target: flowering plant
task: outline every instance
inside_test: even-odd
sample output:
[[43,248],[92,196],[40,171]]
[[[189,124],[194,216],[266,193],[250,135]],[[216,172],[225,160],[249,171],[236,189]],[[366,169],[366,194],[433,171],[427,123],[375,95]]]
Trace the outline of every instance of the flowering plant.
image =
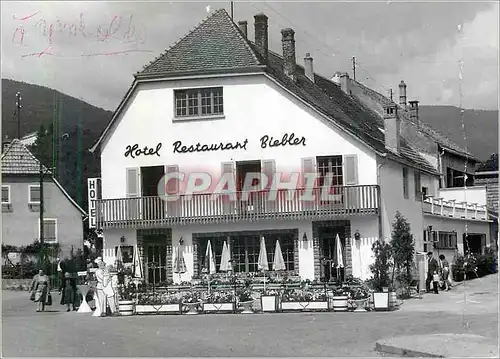
[[245,289],[243,290],[242,290],[237,293],[239,303],[240,302],[246,302],[254,300],[253,296],[252,298],[252,293],[249,289]]
[[207,303],[229,303],[234,301],[234,297],[232,293],[231,292],[221,291],[214,291],[207,295],[203,298],[203,301]]
[[198,303],[201,301],[201,297],[199,293],[197,292],[195,292],[191,291],[193,292],[187,292],[183,295],[182,296],[181,302],[184,303]]
[[290,289],[292,290],[286,290],[283,292],[282,299],[283,302],[314,302],[327,301],[327,297],[324,291],[314,290]]

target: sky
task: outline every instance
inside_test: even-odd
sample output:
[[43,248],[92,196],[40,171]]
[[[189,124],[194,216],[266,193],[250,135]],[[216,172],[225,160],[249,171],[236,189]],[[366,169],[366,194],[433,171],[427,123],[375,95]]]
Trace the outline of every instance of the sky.
[[[421,105],[451,105],[477,109],[498,109],[499,2],[411,2],[395,1],[345,2],[234,2],[234,21],[248,20],[249,38],[253,40],[253,15],[263,12],[269,17],[269,46],[272,51],[282,54],[280,29],[292,27],[295,31],[297,61],[302,64],[305,53],[309,52],[314,59],[314,71],[330,79],[336,71],[348,72],[352,77],[352,56],[356,63],[356,80],[384,94],[388,94],[391,88],[397,94],[399,81],[404,80],[407,84],[408,100],[419,100]],[[77,1],[51,2],[11,2],[1,1],[2,77],[49,87],[108,110],[115,110],[133,80],[133,75],[186,34],[216,9],[225,8],[230,14],[230,2],[81,2]]]

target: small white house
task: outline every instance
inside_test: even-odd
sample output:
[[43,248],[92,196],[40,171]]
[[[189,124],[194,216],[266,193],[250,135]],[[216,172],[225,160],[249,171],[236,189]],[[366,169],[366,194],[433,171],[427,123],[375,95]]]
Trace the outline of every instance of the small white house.
[[[234,272],[256,272],[261,238],[265,240],[271,270],[276,242],[280,242],[287,271],[294,272],[305,278],[329,279],[338,275],[368,278],[370,274],[368,267],[372,260],[371,246],[377,239],[390,237],[394,215],[398,210],[410,221],[418,250],[423,248],[424,211],[426,207],[421,192],[424,185],[428,195],[437,195],[440,171],[401,135],[401,120],[396,103],[386,105],[382,116],[342,89],[342,75],[337,84],[313,72],[313,60],[307,53],[302,67],[296,63],[294,30],[282,29],[282,56],[268,50],[268,19],[263,13],[255,16],[255,41],[247,39],[247,21],[235,24],[225,10],[218,10],[138,73],[108,126],[92,149],[100,152],[102,173],[102,198],[97,201],[97,226],[104,231],[105,260],[112,260],[118,245],[129,248],[137,245],[144,259],[145,279],[150,282],[189,280],[201,274],[208,240],[214,250],[218,271],[223,242],[229,245]],[[212,182],[201,192],[190,194],[183,193],[194,173],[208,174]],[[161,198],[164,175],[185,174],[185,179],[169,180],[166,186],[168,193],[181,193],[175,201],[166,202]],[[224,188],[216,186],[221,178],[233,179],[235,195],[211,196]],[[277,192],[259,178],[247,182],[250,174],[262,173],[279,184]],[[187,269],[185,273],[172,273],[176,254],[183,256]],[[314,194],[313,200],[303,201],[297,192]],[[319,195],[322,188],[328,188],[330,196],[326,198]],[[342,259],[338,256],[336,236],[340,238]],[[284,189],[302,187],[291,195]],[[345,267],[339,271],[335,270],[340,261]],[[318,178],[316,182],[309,181],[311,174]]]

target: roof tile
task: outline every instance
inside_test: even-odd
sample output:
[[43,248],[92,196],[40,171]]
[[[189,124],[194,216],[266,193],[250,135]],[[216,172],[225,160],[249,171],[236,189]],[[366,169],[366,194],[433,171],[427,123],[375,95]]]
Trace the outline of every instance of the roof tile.
[[[40,163],[24,144],[17,139],[14,139],[9,146],[1,156],[1,162],[2,174],[21,175],[38,175],[40,170]],[[44,165],[43,169],[45,173],[50,173]]]
[[138,73],[140,75],[146,75],[163,74],[171,72],[191,71],[208,69],[249,67],[261,65],[258,57],[246,41],[236,25],[223,8],[216,11],[190,32],[167,50],[160,56]]

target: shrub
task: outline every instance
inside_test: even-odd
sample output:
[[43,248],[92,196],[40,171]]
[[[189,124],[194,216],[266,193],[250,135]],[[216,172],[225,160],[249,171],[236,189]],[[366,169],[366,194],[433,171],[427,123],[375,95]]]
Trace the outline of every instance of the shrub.
[[392,277],[392,284],[394,287],[394,275],[396,274],[396,280],[399,286],[403,288],[407,288],[412,280],[412,270],[414,266],[414,257],[415,249],[413,237],[411,231],[410,225],[400,212],[396,212],[395,219],[393,223],[392,238],[390,243],[394,262]]
[[473,254],[468,254],[465,256],[459,253],[457,253],[454,258],[452,268],[452,272],[453,280],[459,282],[464,280],[465,277],[468,280],[478,277],[477,268],[477,261]]
[[374,277],[369,281],[375,291],[381,291],[385,287],[389,287],[390,283],[389,272],[391,265],[391,248],[390,244],[383,241],[377,240],[372,246],[372,250],[375,257],[375,262],[369,267]]
[[490,274],[497,273],[497,258],[496,254],[492,248],[487,247],[484,254],[480,255],[476,258],[477,268],[477,275],[480,277]]

